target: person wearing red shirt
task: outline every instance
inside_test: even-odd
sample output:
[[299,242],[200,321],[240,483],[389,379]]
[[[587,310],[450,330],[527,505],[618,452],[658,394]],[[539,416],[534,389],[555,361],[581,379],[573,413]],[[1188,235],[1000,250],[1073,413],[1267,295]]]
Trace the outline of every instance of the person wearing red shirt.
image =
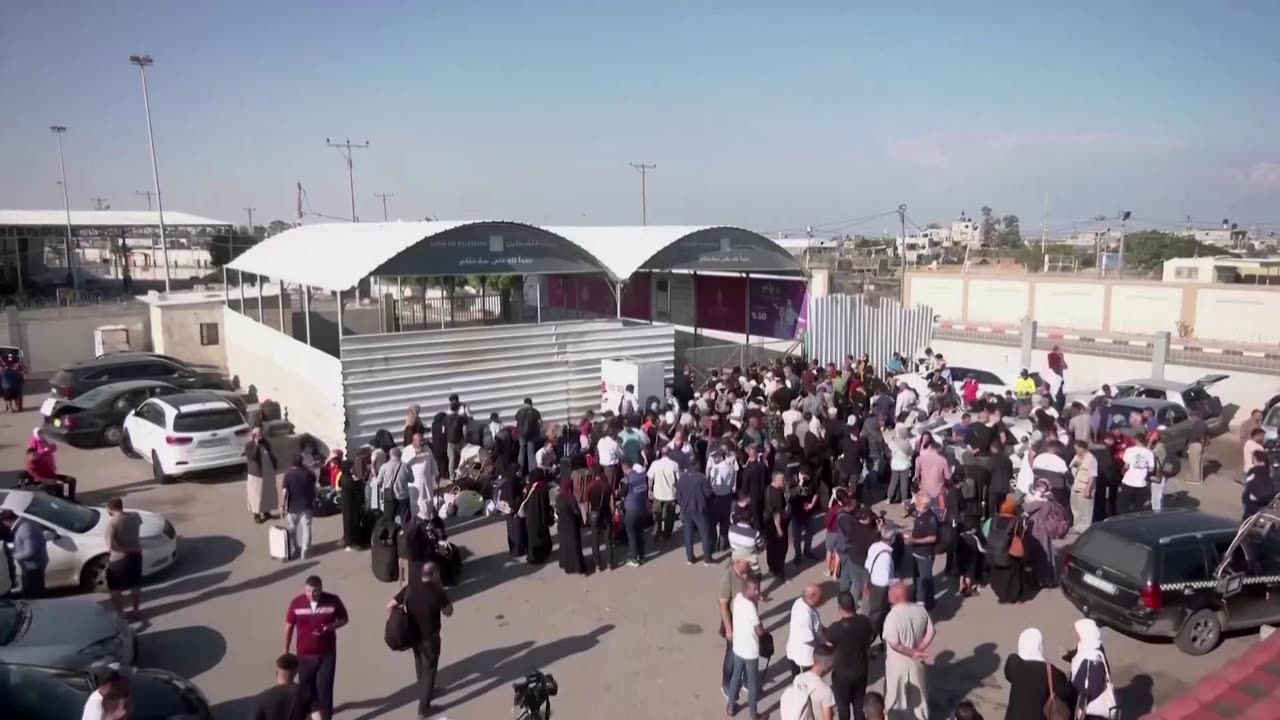
[[65,496],[68,501],[75,502],[76,492],[76,479],[70,476],[62,475],[57,473],[55,457],[56,446],[45,438],[43,432],[40,428],[36,428],[26,450],[26,471],[31,477],[33,481],[41,485],[65,485]]
[[969,374],[965,379],[962,386],[962,398],[965,406],[971,409],[976,408],[979,391],[979,384],[976,378],[973,374]]
[[290,602],[286,616],[285,653],[289,652],[296,635],[296,654],[299,659],[299,684],[311,700],[314,716],[322,720],[330,720],[334,711],[333,691],[336,669],[336,630],[348,624],[348,612],[338,595],[324,592],[321,578],[313,575],[306,579],[304,592]]

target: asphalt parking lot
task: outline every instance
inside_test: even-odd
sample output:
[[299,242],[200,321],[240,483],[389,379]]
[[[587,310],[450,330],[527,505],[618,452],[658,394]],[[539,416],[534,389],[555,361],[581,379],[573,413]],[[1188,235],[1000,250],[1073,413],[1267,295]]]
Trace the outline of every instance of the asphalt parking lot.
[[[554,704],[557,717],[712,718],[724,713],[718,681],[722,645],[716,634],[715,593],[724,567],[686,566],[681,551],[668,549],[639,568],[623,568],[590,578],[564,576],[554,562],[538,568],[507,559],[504,527],[482,518],[451,524],[451,538],[468,551],[463,583],[450,591],[457,611],[445,623],[440,677],[442,717],[461,720],[508,717],[512,698],[509,684],[534,669],[553,672],[561,687]],[[284,564],[268,559],[265,526],[254,524],[247,511],[241,476],[156,486],[145,463],[126,459],[117,449],[85,451],[62,447],[58,451],[60,471],[78,476],[85,504],[100,504],[118,494],[128,506],[162,513],[175,524],[181,537],[178,563],[146,587],[140,647],[141,664],[165,668],[193,678],[210,699],[220,720],[244,719],[256,694],[272,682],[274,658],[283,651],[285,607],[309,574],[318,574],[345,601],[353,621],[340,632],[336,696],[339,719],[404,718],[415,717],[412,657],[387,651],[383,643],[384,606],[395,589],[372,578],[368,553],[336,551],[340,518],[316,520],[318,553],[309,560]],[[1036,626],[1044,632],[1047,655],[1056,656],[1071,648],[1071,624],[1079,615],[1056,591],[1048,591],[1021,607],[999,607],[988,592],[959,606],[954,592],[944,590],[935,617],[938,627],[929,676],[931,698],[940,708],[968,696],[991,718],[1002,717],[1007,691],[1001,668],[1023,627]],[[1257,636],[1231,637],[1216,651],[1200,659],[1184,655],[1170,644],[1148,644],[1107,629],[1104,636],[1125,717],[1137,717],[1243,651]],[[1203,486],[1171,485],[1174,502],[1234,517],[1239,513],[1239,444],[1231,438],[1217,440],[1207,455],[1225,466]],[[39,414],[0,414],[0,470],[21,468],[25,442]],[[815,565],[774,593],[764,613],[782,648],[788,609],[805,583],[825,579]],[[766,684],[766,708],[775,707],[785,672],[776,658]],[[830,622],[837,617],[830,594],[821,614]],[[881,685],[879,666],[872,676]]]

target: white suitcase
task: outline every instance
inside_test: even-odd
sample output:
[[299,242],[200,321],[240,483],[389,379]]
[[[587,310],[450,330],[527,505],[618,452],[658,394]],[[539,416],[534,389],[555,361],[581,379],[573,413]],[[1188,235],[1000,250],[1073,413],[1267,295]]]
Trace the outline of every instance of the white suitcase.
[[285,561],[292,560],[296,555],[292,533],[285,527],[281,525],[274,525],[269,528],[268,542],[270,557],[276,560]]

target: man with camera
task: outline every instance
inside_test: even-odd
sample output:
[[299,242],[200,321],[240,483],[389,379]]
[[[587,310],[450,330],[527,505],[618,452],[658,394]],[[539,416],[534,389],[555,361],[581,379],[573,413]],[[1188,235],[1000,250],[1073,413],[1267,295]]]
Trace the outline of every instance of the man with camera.
[[454,610],[442,582],[439,567],[433,560],[422,564],[421,583],[411,583],[401,590],[386,607],[389,614],[397,607],[403,607],[408,617],[413,639],[412,649],[418,688],[418,718],[428,718],[432,713],[431,704],[435,688],[435,681],[441,649],[441,616],[450,617]]

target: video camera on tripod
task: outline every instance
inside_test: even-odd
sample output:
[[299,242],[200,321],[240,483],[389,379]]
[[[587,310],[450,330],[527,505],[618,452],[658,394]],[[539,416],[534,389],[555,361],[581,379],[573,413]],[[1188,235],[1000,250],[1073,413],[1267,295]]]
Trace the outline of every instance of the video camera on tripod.
[[513,710],[520,710],[516,720],[550,720],[552,712],[550,698],[558,694],[558,685],[552,675],[535,670],[513,684],[514,697]]

